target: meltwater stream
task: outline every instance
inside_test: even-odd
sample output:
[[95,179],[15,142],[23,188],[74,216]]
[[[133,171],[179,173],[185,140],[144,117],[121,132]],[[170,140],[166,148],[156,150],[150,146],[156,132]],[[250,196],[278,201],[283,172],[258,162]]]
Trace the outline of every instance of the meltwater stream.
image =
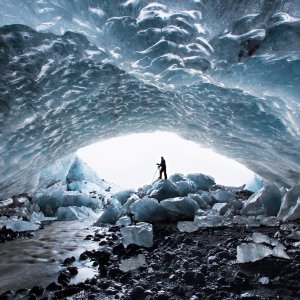
[[72,283],[76,283],[92,277],[97,273],[96,269],[92,268],[89,262],[79,262],[77,257],[85,250],[90,250],[98,247],[98,242],[83,239],[89,234],[93,234],[97,231],[99,231],[99,227],[93,227],[91,219],[88,221],[53,222],[44,229],[38,231],[32,239],[20,239],[8,242],[0,245],[0,294],[8,290],[8,289],[17,290],[21,288],[30,288],[36,285],[46,286],[57,279],[58,273],[63,268],[62,263],[66,257],[75,256],[76,260],[74,265],[79,267],[79,273],[73,279]]

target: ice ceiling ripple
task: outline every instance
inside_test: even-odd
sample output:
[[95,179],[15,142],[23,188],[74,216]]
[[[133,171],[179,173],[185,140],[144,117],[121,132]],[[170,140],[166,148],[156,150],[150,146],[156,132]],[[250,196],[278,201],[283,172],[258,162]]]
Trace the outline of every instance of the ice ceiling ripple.
[[134,0],[123,1],[1,0],[0,7],[2,13],[0,17],[0,137],[0,198],[4,199],[13,194],[24,192],[28,189],[35,174],[56,160],[94,141],[133,132],[142,132],[161,129],[175,132],[236,160],[267,179],[288,186],[300,181],[299,127],[300,61],[300,1],[287,0],[225,1],[217,0],[199,1],[152,1]]

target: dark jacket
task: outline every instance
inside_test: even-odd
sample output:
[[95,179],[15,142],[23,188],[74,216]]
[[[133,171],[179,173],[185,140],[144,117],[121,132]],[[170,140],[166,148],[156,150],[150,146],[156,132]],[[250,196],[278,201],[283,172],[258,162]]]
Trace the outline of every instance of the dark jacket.
[[166,163],[164,159],[162,157],[161,162],[159,165],[162,169],[166,169]]

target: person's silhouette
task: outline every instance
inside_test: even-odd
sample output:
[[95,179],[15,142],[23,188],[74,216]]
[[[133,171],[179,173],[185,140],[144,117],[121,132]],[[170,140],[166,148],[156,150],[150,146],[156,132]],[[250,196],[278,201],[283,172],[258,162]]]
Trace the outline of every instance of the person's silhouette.
[[156,164],[160,167],[160,172],[159,179],[163,178],[162,177],[162,174],[164,174],[165,181],[167,179],[166,164],[166,162],[164,158],[162,156],[161,158],[161,162],[160,164]]

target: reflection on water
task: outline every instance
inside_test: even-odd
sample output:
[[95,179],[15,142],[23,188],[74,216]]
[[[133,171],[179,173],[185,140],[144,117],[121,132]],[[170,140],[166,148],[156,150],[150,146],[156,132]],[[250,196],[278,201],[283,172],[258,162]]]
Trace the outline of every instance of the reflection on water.
[[[44,230],[39,230],[33,238],[29,240],[21,239],[8,242],[0,245],[0,293],[10,289],[16,290],[20,288],[30,288],[36,285],[46,286],[51,282],[56,280],[59,270],[63,268],[61,264],[66,257],[75,256],[77,260],[79,256],[84,250],[97,249],[98,242],[83,239],[88,235],[100,230],[91,226],[92,221],[70,221],[68,222],[55,222],[49,225]],[[73,265],[83,266],[78,275],[73,279],[72,284],[84,280],[88,277],[93,277],[95,270],[88,265],[83,265],[77,261]]]

